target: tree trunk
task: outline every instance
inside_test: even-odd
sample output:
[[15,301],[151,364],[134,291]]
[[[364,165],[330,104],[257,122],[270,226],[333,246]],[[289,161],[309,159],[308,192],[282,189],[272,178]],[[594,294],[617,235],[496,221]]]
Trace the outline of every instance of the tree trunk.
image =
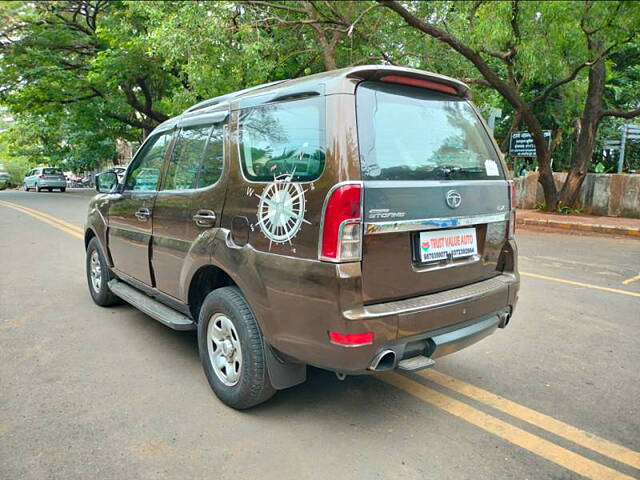
[[549,149],[540,124],[537,118],[533,113],[530,105],[526,105],[522,112],[522,117],[528,128],[536,148],[536,157],[538,164],[538,169],[539,173],[538,182],[542,185],[545,201],[546,211],[555,211],[558,203],[558,194],[553,177],[553,173],[551,167],[551,157]]
[[576,204],[580,188],[588,171],[589,165],[591,161],[600,119],[602,118],[605,75],[605,67],[604,60],[600,59],[591,67],[588,78],[589,82],[586,100],[580,123],[581,127],[577,136],[575,153],[572,160],[572,165],[566,180],[561,190],[559,199],[563,205],[572,206]]

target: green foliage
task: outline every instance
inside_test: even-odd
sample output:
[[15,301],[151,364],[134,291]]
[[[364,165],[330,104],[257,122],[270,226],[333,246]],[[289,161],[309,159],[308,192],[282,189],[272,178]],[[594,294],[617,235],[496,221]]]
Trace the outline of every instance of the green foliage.
[[[485,113],[492,107],[502,108],[503,118],[496,123],[496,136],[504,148],[510,129],[525,128],[514,121],[514,109],[495,89],[485,86],[474,65],[442,43],[407,26],[400,16],[373,1],[313,2],[151,1],[147,2],[77,0],[61,2],[0,2],[0,94],[0,103],[9,108],[16,122],[0,136],[8,156],[79,171],[105,165],[114,160],[116,139],[139,140],[158,124],[200,100],[269,81],[296,77],[355,64],[390,63],[415,67],[470,80],[476,101]],[[593,59],[583,29],[590,30],[600,52],[610,47],[605,94],[607,108],[633,109],[640,83],[640,46],[633,36],[640,22],[640,4],[632,2],[486,2],[431,1],[427,2],[403,2],[416,16],[446,30],[480,53],[499,75],[515,85],[524,99],[530,100],[541,94],[548,85],[569,75],[580,63]],[[586,67],[534,108],[543,127],[554,131],[553,159],[556,170],[571,167],[579,116],[583,110],[588,82]],[[598,146],[621,122],[604,118]],[[636,150],[631,149],[629,165],[637,165]],[[498,56],[513,50],[510,63]],[[517,29],[513,24],[514,4],[517,8]]]
[[578,214],[582,213],[585,210],[581,207],[574,207],[567,205],[562,204],[562,202],[559,202],[556,211],[561,214],[565,215]]
[[10,176],[9,185],[12,187],[17,187],[23,184],[24,177],[29,170],[35,166],[25,157],[8,157],[3,163]]

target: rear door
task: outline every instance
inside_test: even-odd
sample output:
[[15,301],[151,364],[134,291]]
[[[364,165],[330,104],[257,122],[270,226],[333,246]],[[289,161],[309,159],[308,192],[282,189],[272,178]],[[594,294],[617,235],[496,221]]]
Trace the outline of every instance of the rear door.
[[475,110],[466,99],[424,88],[388,83],[364,82],[357,88],[357,105],[359,144],[364,192],[365,237],[363,244],[363,287],[365,302],[374,303],[432,293],[483,280],[499,274],[497,267],[498,259],[505,240],[509,205],[508,186],[502,164],[495,148]]
[[222,113],[209,118],[198,118],[200,123],[183,125],[180,131],[171,155],[163,185],[155,201],[153,218],[152,265],[157,289],[187,303],[186,293],[181,290],[183,275],[192,264],[191,260],[200,255],[208,255],[209,251],[203,252],[192,251],[196,245],[207,245],[213,238],[220,224],[226,189],[226,183],[222,181],[224,123],[222,123],[227,114]]
[[54,168],[44,168],[43,171],[44,179],[47,180],[52,180],[63,181],[66,179],[65,178],[61,170]]
[[124,190],[121,195],[110,202],[109,211],[108,247],[116,270],[150,286],[152,285],[149,257],[149,248],[152,231],[152,218],[154,203],[166,154],[172,139],[172,131],[167,131],[153,135],[147,140],[133,160],[125,181]]

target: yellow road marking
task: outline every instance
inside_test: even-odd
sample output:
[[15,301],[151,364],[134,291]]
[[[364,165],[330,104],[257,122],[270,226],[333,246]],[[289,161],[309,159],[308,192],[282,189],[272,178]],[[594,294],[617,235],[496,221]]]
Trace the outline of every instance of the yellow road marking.
[[521,277],[522,276],[546,280],[561,283],[588,288],[615,293],[627,295],[636,297],[640,297],[640,293],[606,287],[580,282],[565,279],[543,275],[525,272],[520,272]]
[[625,280],[621,282],[622,284],[626,285],[635,281],[636,281],[640,280],[640,274],[638,275],[633,277]]
[[616,470],[598,463],[504,421],[483,412],[462,402],[398,374],[392,373],[377,377],[382,380],[440,409],[541,457],[587,478],[598,480],[613,480],[620,479],[631,480],[631,477]]
[[[437,391],[397,374],[388,374],[382,380],[420,399],[518,446],[579,474],[591,479],[623,479],[628,480],[632,478],[618,471],[602,465],[481,411]],[[530,423],[606,456],[638,468],[640,462],[638,453],[593,435],[481,389],[432,370],[425,377],[444,386]],[[29,208],[8,202],[0,201],[0,205],[28,214],[77,238],[83,238],[83,231],[78,227],[62,220]],[[523,275],[565,283],[638,296],[639,294],[540,275],[524,273]]]
[[41,211],[33,209],[23,205],[4,201],[0,201],[0,204],[13,207],[27,211],[36,215],[39,215],[48,218],[53,221],[73,230],[77,230],[78,232],[83,233],[83,229],[76,225],[65,221],[61,219],[47,214]]
[[568,440],[576,444],[594,451],[640,470],[640,453],[579,429],[546,415],[475,386],[462,381],[438,371],[432,369],[420,372],[421,376],[431,381],[510,415]]
[[83,231],[78,227],[62,220],[22,206],[8,202],[0,201],[0,205],[22,212],[69,234],[77,238],[82,239],[84,238]]

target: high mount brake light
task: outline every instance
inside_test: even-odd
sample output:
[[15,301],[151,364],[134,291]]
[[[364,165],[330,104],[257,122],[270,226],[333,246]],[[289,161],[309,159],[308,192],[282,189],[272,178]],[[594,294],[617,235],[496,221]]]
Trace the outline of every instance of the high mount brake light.
[[397,75],[387,75],[380,78],[380,80],[384,82],[404,84],[407,85],[425,88],[438,91],[455,95],[458,95],[458,91],[453,87],[432,81]]
[[362,234],[361,201],[362,189],[361,183],[347,183],[337,185],[329,193],[323,209],[320,250],[319,255],[321,260],[339,263],[344,262],[357,261],[361,260]]

